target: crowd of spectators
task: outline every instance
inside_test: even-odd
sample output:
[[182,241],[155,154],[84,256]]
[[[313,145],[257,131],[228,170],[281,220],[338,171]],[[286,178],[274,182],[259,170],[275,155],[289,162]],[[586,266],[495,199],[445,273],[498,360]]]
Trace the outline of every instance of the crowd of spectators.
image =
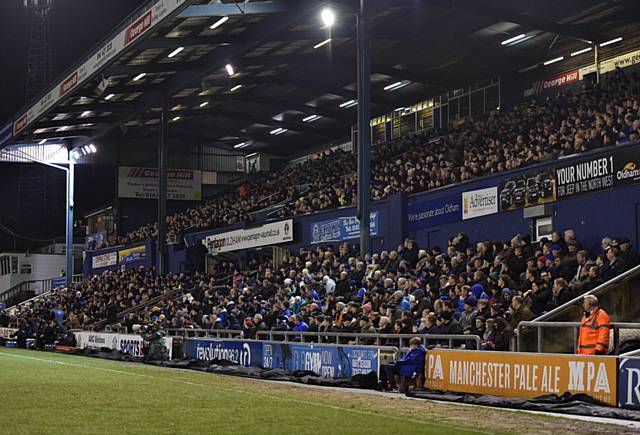
[[[563,304],[640,263],[638,252],[625,238],[603,238],[600,252],[587,253],[570,229],[533,244],[527,236],[517,235],[510,240],[472,243],[462,232],[451,238],[446,249],[422,250],[413,240],[407,240],[393,251],[361,256],[350,245],[302,250],[295,256],[285,257],[281,265],[274,268],[270,261],[253,261],[241,270],[234,263],[222,262],[210,276],[201,274],[156,276],[154,270],[111,271],[88,279],[68,290],[60,290],[21,307],[12,316],[0,313],[0,326],[18,325],[31,336],[38,336],[52,322],[67,329],[78,329],[92,325],[119,324],[132,331],[134,325],[156,323],[165,328],[221,329],[242,330],[245,337],[255,338],[258,331],[356,332],[390,334],[466,334],[479,336],[483,349],[508,350],[511,335],[520,321],[529,320]],[[467,340],[466,347],[474,347],[474,340]],[[139,305],[139,309],[122,313]]]
[[[509,110],[492,112],[480,118],[462,122],[447,135],[434,131],[413,134],[390,143],[374,143],[373,148],[371,187],[372,200],[378,200],[399,192],[415,193],[495,173],[499,173],[558,158],[595,149],[638,140],[640,136],[640,80],[636,72],[628,76],[619,70],[609,76],[603,88],[577,93],[562,92],[553,97],[539,97],[525,101]],[[238,190],[203,202],[201,206],[183,211],[167,217],[168,234],[176,235],[185,230],[203,230],[227,226],[252,219],[251,213],[270,205],[284,203],[277,213],[280,218],[356,204],[356,160],[353,154],[338,150],[323,153],[317,158],[270,173],[253,174],[247,178]],[[129,243],[157,236],[157,224],[149,224],[118,239],[118,243]]]

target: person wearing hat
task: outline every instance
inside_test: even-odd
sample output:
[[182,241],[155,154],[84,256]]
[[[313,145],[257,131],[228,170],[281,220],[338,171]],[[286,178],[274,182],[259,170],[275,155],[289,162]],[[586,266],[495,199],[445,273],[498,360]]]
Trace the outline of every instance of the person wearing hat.
[[619,248],[620,250],[620,255],[624,262],[626,266],[626,270],[629,270],[634,267],[640,264],[640,256],[637,250],[631,246],[630,240],[628,238],[624,238],[620,240]]
[[469,295],[464,301],[464,311],[460,314],[459,323],[465,333],[470,330],[474,324],[476,317],[478,313],[476,308],[477,302],[473,295]]
[[[436,319],[436,323],[438,327],[438,334],[463,334],[463,330],[459,322],[453,318],[452,313],[448,311],[444,311],[438,315]],[[447,340],[441,344],[448,345],[448,340]]]

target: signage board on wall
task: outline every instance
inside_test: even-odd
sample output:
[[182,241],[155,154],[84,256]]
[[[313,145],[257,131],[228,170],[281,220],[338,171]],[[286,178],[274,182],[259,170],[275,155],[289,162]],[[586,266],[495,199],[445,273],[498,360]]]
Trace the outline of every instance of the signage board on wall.
[[112,266],[117,264],[118,260],[118,254],[116,251],[98,255],[92,257],[92,269],[97,269]]
[[612,154],[609,156],[599,156],[570,163],[555,167],[557,188],[557,196],[558,200],[572,197],[578,195],[596,192],[609,189],[613,187],[614,179],[614,158]]
[[615,175],[614,184],[616,186],[621,186],[638,183],[640,182],[640,146],[629,148],[617,151],[614,155],[613,170]]
[[137,246],[120,250],[118,253],[118,260],[119,264],[127,264],[136,261],[144,259],[146,256],[146,245]]
[[[147,199],[157,199],[159,190],[159,174],[157,168],[130,167],[118,167],[118,196],[122,198]],[[200,201],[202,188],[202,171],[181,169],[168,169],[167,190],[167,199],[174,200],[179,200]]]
[[[333,219],[316,222],[310,224],[310,240],[312,244],[328,242],[338,242],[358,238],[360,235],[360,223],[356,216],[350,216],[348,217],[340,217]],[[370,215],[370,228],[371,236],[377,236],[379,224],[379,212],[372,212]]]
[[270,223],[253,228],[243,229],[208,236],[202,240],[211,255],[216,255],[220,253],[265,246],[283,243],[293,241],[293,219]]
[[498,201],[497,186],[493,187],[465,192],[462,193],[462,200],[463,208],[462,219],[464,220],[497,213],[498,211]]
[[415,231],[420,229],[452,222],[458,221],[462,219],[462,211],[461,198],[459,194],[453,194],[438,198],[413,204],[407,207],[408,231]]
[[595,399],[612,406],[616,406],[617,398],[617,366],[615,357],[501,352],[476,352],[449,350],[428,350],[425,367],[425,387],[430,389],[518,398],[533,398],[550,394],[561,395],[566,392],[586,394]]

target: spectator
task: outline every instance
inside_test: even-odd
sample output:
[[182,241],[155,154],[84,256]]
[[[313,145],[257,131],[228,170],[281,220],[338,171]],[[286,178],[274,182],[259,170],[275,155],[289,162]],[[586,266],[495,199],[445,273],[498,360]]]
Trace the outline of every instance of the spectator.
[[600,308],[597,297],[593,295],[588,295],[584,297],[583,304],[584,313],[582,317],[577,349],[577,354],[588,355],[605,355],[608,353],[610,330],[610,322],[608,314]]
[[606,257],[607,260],[603,269],[602,274],[604,281],[608,281],[623,273],[625,270],[626,266],[623,259],[620,257],[618,248],[612,246],[607,250]]

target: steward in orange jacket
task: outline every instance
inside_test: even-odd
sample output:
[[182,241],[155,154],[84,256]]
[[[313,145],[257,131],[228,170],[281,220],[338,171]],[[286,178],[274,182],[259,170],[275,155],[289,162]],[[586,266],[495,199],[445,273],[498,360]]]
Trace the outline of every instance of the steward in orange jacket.
[[577,354],[588,355],[608,355],[610,328],[610,320],[608,314],[600,308],[596,297],[592,295],[588,295],[584,297],[583,306],[585,312],[582,318],[577,349]]

